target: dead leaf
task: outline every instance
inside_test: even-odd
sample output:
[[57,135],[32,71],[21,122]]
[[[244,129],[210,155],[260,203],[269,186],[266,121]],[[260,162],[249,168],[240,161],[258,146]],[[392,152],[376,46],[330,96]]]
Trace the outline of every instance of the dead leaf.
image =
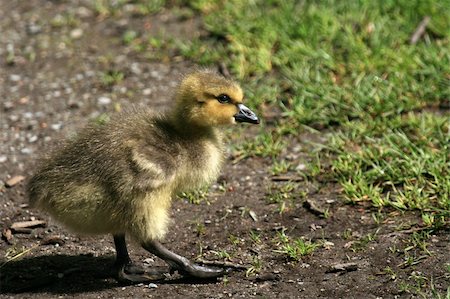
[[9,188],[13,187],[14,186],[24,180],[25,178],[24,176],[18,175],[13,177],[7,181],[6,182],[5,186]]
[[12,234],[11,230],[6,228],[2,230],[2,237],[8,242],[6,243],[12,244],[13,235]]

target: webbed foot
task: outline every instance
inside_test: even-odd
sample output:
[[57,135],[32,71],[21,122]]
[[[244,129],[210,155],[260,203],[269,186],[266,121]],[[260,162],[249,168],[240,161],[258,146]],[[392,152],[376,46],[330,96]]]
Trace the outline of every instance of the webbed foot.
[[225,275],[230,272],[230,269],[220,268],[216,267],[204,266],[193,263],[186,258],[182,256],[178,255],[164,247],[162,244],[155,240],[154,240],[141,244],[145,249],[159,257],[169,264],[172,270],[176,270],[182,275],[206,279],[216,278]]
[[161,269],[153,268],[147,269],[149,270],[144,270],[144,268],[138,266],[131,263],[126,263],[128,264],[121,265],[117,267],[117,280],[121,283],[128,284],[145,283],[153,281],[160,280],[164,279],[167,272]]

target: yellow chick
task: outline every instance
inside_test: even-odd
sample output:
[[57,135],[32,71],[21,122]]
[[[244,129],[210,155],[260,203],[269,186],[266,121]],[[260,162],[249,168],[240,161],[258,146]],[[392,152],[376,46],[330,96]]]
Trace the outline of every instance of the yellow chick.
[[238,84],[210,70],[192,72],[184,77],[177,90],[174,107],[168,114],[156,115],[146,109],[118,115],[105,124],[91,124],[45,161],[30,180],[27,187],[31,204],[46,211],[55,219],[76,232],[92,234],[113,234],[117,254],[116,261],[118,280],[126,282],[145,282],[153,277],[132,263],[127,251],[125,234],[139,242],[145,249],[166,261],[172,268],[182,274],[202,278],[218,277],[226,273],[225,269],[198,265],[170,251],[159,242],[168,232],[170,205],[175,194],[200,187],[217,180],[222,164],[224,147],[219,127],[240,122],[259,123],[257,116],[243,104],[243,92]]

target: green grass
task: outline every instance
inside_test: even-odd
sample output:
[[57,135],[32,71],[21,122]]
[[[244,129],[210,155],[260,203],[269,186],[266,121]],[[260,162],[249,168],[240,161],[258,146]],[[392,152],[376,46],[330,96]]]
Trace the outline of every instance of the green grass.
[[186,192],[182,192],[176,196],[180,197],[179,198],[187,200],[189,203],[194,204],[199,204],[203,202],[205,202],[209,205],[208,196],[208,190],[209,192],[208,186],[206,186],[199,189],[194,190]]
[[278,233],[278,240],[277,245],[278,249],[274,250],[275,252],[280,253],[284,255],[289,259],[296,261],[300,261],[302,257],[310,255],[319,247],[319,244],[309,240],[305,240],[302,238],[292,239],[283,232]]
[[[261,132],[255,139],[246,142],[234,151],[242,156],[275,157],[308,127],[328,139],[314,158],[315,169],[309,174],[315,177],[327,175],[329,181],[337,181],[342,187],[344,199],[350,203],[367,201],[380,210],[387,207],[403,210],[419,210],[426,225],[448,224],[450,207],[450,132],[448,104],[450,93],[450,1],[280,1],[206,1],[199,0],[189,2],[192,8],[202,14],[206,29],[211,33],[209,39],[178,43],[177,47],[183,55],[201,64],[225,63],[235,77],[243,81],[246,87],[249,105],[256,108],[261,105],[278,106],[282,111],[275,129],[263,125]],[[431,16],[431,21],[423,38],[415,46],[409,43],[410,37],[424,16]],[[271,168],[272,173],[283,173],[290,169],[276,161]]]

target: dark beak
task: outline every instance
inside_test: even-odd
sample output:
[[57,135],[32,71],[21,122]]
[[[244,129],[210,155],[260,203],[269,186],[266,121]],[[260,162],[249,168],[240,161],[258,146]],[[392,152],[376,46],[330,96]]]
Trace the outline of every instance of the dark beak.
[[259,120],[255,113],[249,109],[249,108],[242,104],[238,104],[237,106],[239,110],[239,111],[234,117],[237,122],[247,122],[255,124],[259,124]]

